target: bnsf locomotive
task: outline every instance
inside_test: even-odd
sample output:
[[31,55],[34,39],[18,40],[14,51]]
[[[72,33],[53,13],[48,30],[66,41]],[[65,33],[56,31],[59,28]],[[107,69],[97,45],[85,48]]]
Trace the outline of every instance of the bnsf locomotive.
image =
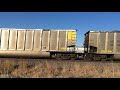
[[77,30],[61,30],[43,29],[15,29],[1,28],[0,31],[0,57],[18,57],[37,58],[48,58],[65,59],[69,59],[84,58],[84,60],[90,59],[93,60],[103,60],[120,59],[120,32],[118,31],[105,32],[103,31],[89,31],[86,33],[85,34],[84,47],[76,47],[76,34]]

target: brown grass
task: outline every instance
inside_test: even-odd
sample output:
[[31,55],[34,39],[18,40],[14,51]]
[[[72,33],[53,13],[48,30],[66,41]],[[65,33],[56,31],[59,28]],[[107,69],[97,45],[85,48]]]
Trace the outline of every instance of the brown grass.
[[120,63],[113,63],[95,62],[84,62],[74,61],[76,62],[70,61],[42,61],[44,60],[40,61],[21,60],[0,60],[0,78],[120,78]]

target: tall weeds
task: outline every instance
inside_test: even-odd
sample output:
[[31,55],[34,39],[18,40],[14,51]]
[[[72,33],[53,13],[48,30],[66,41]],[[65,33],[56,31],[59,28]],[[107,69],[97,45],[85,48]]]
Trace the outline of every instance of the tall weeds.
[[0,77],[3,78],[119,78],[120,76],[120,63],[116,63],[110,62],[112,63],[96,62],[98,63],[90,62],[81,62],[77,61],[73,62],[69,61],[45,61],[38,61],[20,60],[0,60]]

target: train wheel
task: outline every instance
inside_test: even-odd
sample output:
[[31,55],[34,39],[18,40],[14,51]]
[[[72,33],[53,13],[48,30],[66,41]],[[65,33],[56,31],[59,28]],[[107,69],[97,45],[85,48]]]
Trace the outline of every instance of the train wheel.
[[92,59],[89,54],[87,54],[84,56],[84,60],[87,61],[91,61]]
[[62,54],[61,57],[63,60],[70,60],[71,56],[67,54]]
[[87,55],[85,55],[84,58],[85,62],[88,58]]
[[61,56],[60,58],[57,58],[57,60],[62,60]]
[[111,61],[112,59],[113,58],[106,56],[108,55],[98,55],[98,61]]
[[71,54],[57,54],[56,57],[57,60],[71,60],[72,59],[73,61]]
[[55,59],[56,58],[56,54],[52,54],[51,57]]
[[112,58],[108,58],[108,61],[113,61],[113,59]]
[[103,57],[102,56],[101,61],[107,61],[108,60],[107,56]]
[[67,60],[68,58],[67,59],[67,55],[64,54],[60,54],[55,58],[58,60]]
[[93,58],[94,61],[100,61],[101,59],[102,58],[98,55],[94,55]]

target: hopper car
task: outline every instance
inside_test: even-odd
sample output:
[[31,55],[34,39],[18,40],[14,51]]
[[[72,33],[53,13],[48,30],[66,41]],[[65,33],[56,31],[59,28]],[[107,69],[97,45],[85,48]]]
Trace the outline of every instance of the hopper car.
[[89,59],[88,58],[92,60],[104,60],[102,61],[107,60],[120,59],[120,31],[87,31],[89,32],[85,33],[84,46],[84,55],[85,59]]
[[37,58],[49,58],[66,59],[70,59],[75,58],[81,54],[76,53],[75,49],[76,43],[76,31],[78,30],[60,30],[42,29],[17,29],[1,28],[0,31],[0,57],[20,57]]

